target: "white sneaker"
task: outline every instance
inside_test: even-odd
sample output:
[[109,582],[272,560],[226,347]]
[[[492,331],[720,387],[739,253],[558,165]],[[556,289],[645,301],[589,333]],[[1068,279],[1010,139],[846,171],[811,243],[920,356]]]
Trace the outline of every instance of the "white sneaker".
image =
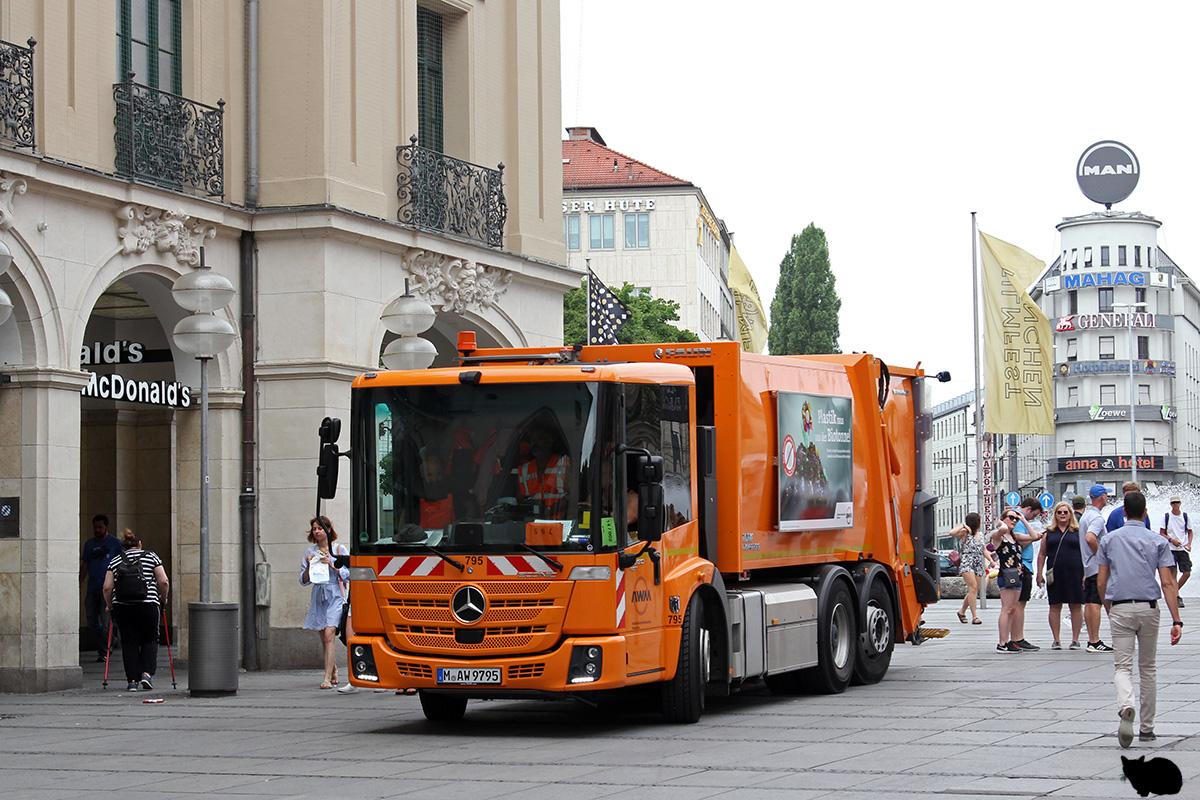
[[1118,734],[1119,745],[1123,748],[1129,748],[1133,740],[1133,723],[1135,716],[1135,710],[1131,707],[1120,710],[1119,715],[1121,720],[1119,725]]
[[348,682],[346,685],[338,687],[336,691],[343,694],[350,694],[359,692],[359,687],[355,686]]

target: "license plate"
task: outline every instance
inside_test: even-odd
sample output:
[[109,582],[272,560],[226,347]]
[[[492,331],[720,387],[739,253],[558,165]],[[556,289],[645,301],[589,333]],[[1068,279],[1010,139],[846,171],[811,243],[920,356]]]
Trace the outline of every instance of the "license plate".
[[471,685],[488,684],[501,684],[501,668],[496,667],[492,668],[437,668],[437,684]]

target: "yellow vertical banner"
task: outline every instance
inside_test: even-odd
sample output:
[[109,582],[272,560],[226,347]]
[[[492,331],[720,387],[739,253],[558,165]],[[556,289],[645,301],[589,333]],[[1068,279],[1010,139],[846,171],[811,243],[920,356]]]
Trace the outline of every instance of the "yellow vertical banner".
[[768,325],[762,304],[754,282],[746,266],[735,248],[731,248],[729,264],[729,287],[733,294],[739,338],[743,351],[755,353],[761,353],[766,345],[768,334]]
[[1054,430],[1051,329],[1048,319],[1025,290],[1045,270],[1045,264],[1025,251],[981,232],[982,288],[985,326],[983,339],[986,389],[985,430],[990,433],[1013,434],[1052,434]]

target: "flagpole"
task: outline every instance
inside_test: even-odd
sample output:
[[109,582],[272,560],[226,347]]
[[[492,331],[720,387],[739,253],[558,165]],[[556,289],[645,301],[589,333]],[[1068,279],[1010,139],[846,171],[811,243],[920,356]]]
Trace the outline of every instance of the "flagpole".
[[[975,409],[974,413],[976,456],[977,498],[981,529],[985,537],[992,524],[991,515],[985,512],[990,506],[985,495],[984,469],[985,465],[984,452],[983,399],[981,391],[981,377],[979,353],[980,344],[979,321],[979,265],[977,249],[978,235],[976,212],[971,212],[972,286],[972,302],[974,333],[973,347],[974,365],[974,389]],[[984,580],[980,584],[979,608],[986,608],[988,577],[985,570]]]
[[592,289],[592,272],[590,268],[590,258],[585,258],[585,264],[587,271],[587,284],[585,292],[585,314],[586,318],[585,337],[585,345],[591,345],[593,341],[592,330],[592,311],[591,307]]

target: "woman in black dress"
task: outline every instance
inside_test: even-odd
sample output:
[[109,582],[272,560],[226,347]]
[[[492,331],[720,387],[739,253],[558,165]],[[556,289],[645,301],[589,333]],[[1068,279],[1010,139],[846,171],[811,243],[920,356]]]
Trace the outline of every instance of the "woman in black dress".
[[[1083,621],[1082,606],[1084,602],[1083,580],[1084,574],[1079,537],[1079,528],[1070,502],[1059,502],[1054,508],[1052,527],[1048,528],[1037,558],[1037,582],[1039,586],[1046,585],[1049,604],[1049,624],[1053,638],[1051,649],[1061,650],[1060,635],[1061,611],[1064,603],[1070,607],[1072,634],[1070,649],[1079,649],[1079,637]],[[1047,579],[1051,573],[1054,579]]]

